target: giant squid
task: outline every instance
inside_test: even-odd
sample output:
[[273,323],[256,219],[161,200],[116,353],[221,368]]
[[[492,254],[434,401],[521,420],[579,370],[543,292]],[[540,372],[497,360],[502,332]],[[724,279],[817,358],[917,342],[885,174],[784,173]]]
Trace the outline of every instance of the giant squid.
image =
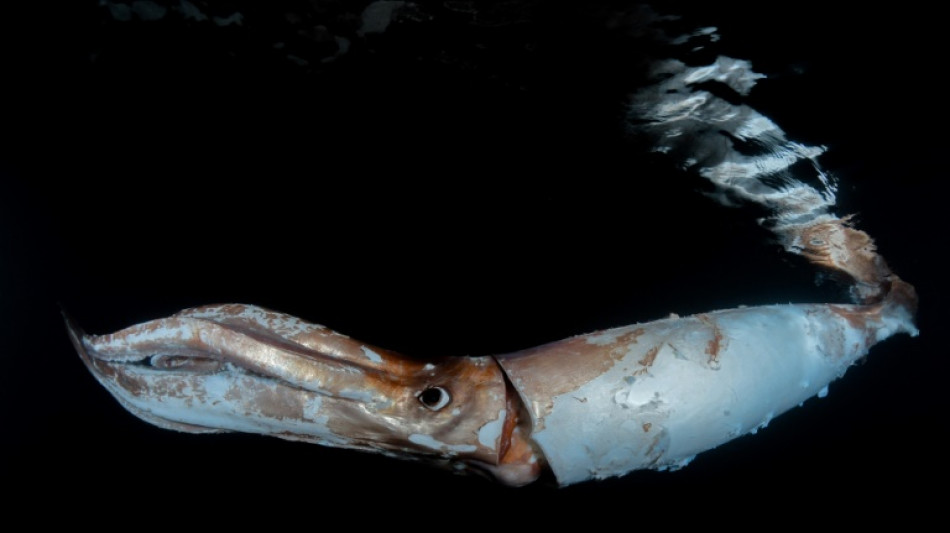
[[[868,235],[829,211],[834,203],[833,185],[818,171],[824,191],[789,177],[778,187],[763,180],[799,161],[811,161],[822,151],[786,141],[777,126],[748,108],[729,104],[694,87],[704,79],[726,84],[744,94],[757,78],[744,62],[721,57],[712,65],[691,69],[676,61],[657,64],[658,83],[638,93],[631,106],[638,133],[655,137],[657,151],[678,153],[729,198],[760,203],[775,215],[766,222],[786,249],[833,273],[848,285],[853,303],[785,304],[725,309],[598,331],[511,353],[422,361],[353,339],[321,325],[249,304],[205,305],[104,335],[88,335],[67,317],[69,337],[89,371],[129,412],[161,428],[194,433],[247,432],[435,463],[459,472],[482,473],[504,484],[522,486],[550,474],[560,486],[647,469],[683,468],[698,454],[758,429],[780,414],[819,394],[878,343],[898,333],[917,334],[915,289],[890,270]],[[757,156],[732,150],[729,143],[752,139],[773,148]],[[718,133],[724,127],[735,134],[731,141]]]

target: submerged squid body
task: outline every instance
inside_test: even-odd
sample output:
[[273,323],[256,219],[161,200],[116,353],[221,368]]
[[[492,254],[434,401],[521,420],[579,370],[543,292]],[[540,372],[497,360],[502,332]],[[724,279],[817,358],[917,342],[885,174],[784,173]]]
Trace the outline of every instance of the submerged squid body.
[[103,336],[87,336],[67,319],[73,343],[92,374],[133,414],[160,427],[191,432],[241,431],[436,462],[459,470],[483,472],[508,485],[525,485],[549,471],[560,485],[625,474],[636,469],[680,467],[698,454],[766,424],[773,417],[820,393],[874,344],[898,332],[917,334],[912,322],[916,301],[913,288],[894,277],[885,298],[870,305],[781,305],[724,310],[601,331],[506,355],[419,361],[357,341],[316,324],[253,306],[233,304],[195,308]]
[[580,336],[522,352],[496,357],[531,414],[531,437],[561,485],[649,468],[664,469],[685,466],[696,455],[768,424],[772,418],[817,394],[823,396],[828,385],[878,342],[898,332],[917,333],[911,321],[913,293],[909,286],[902,286],[889,302],[871,306],[837,305],[780,305],[723,310],[682,318],[677,317]]

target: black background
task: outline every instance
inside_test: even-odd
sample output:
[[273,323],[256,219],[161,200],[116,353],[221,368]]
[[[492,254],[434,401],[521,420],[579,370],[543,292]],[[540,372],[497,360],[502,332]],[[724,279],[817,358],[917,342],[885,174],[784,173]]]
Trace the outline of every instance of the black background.
[[[840,517],[925,517],[936,510],[922,481],[946,477],[943,318],[940,256],[947,241],[942,213],[947,190],[940,149],[946,136],[935,17],[904,3],[890,11],[829,12],[809,1],[789,8],[665,4],[657,10],[683,15],[691,27],[716,24],[723,39],[705,52],[747,59],[769,76],[748,100],[796,140],[830,147],[820,161],[841,180],[840,213],[854,213],[897,273],[918,287],[921,337],[888,339],[831,388],[829,396],[779,417],[765,430],[701,455],[686,469],[673,473],[643,472],[563,489],[535,486],[516,490],[384,458],[249,435],[194,436],[155,429],[129,415],[89,376],[69,344],[59,313],[62,305],[90,332],[103,333],[208,302],[245,302],[289,312],[374,344],[421,357],[501,353],[597,329],[739,305],[843,300],[833,284],[815,285],[815,270],[772,245],[750,209],[724,209],[702,195],[706,185],[648,154],[623,131],[624,97],[641,82],[641,60],[659,49],[608,22],[625,4],[508,2],[502,24],[477,23],[437,3],[419,3],[434,20],[404,22],[355,45],[334,63],[297,67],[269,48],[274,27],[250,34],[205,26],[112,21],[91,2],[6,19],[31,31],[9,32],[5,140],[0,155],[0,336],[3,342],[4,476],[25,500],[131,510],[174,524],[186,509],[194,522],[238,524],[248,517],[315,524],[355,502],[365,510],[346,519],[358,526],[452,527],[449,520],[492,526],[557,524],[565,516],[582,516],[592,524],[688,517],[694,511],[718,524],[777,515],[807,524],[818,508]],[[845,496],[861,498],[859,509],[839,510]]]

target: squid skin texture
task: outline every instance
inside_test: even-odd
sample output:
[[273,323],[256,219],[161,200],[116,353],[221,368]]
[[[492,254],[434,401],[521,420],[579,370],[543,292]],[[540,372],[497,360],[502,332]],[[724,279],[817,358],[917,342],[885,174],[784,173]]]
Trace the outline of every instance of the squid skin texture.
[[635,470],[680,468],[697,454],[766,425],[774,417],[822,391],[875,344],[897,333],[918,334],[913,322],[916,300],[913,288],[895,277],[888,295],[880,303],[865,305],[782,305],[729,309],[629,326],[578,336],[515,353],[487,357],[451,358],[422,362],[358,342],[324,327],[258,307],[236,304],[196,308],[103,336],[88,336],[67,320],[73,342],[92,374],[133,414],[162,428],[193,432],[242,431],[427,461],[459,471],[485,473],[502,483],[518,486],[533,482],[549,470],[560,486],[627,474]]

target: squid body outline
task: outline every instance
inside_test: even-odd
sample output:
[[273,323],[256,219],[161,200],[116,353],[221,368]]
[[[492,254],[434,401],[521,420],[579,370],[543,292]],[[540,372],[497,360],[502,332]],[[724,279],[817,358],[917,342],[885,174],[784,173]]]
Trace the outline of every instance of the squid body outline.
[[[759,77],[746,62],[721,56],[711,65],[691,68],[675,60],[655,63],[657,82],[634,94],[630,108],[634,132],[654,139],[656,151],[667,153],[711,182],[728,199],[761,204],[773,214],[765,222],[788,252],[802,256],[848,283],[853,304],[790,304],[728,309],[600,331],[509,354],[420,361],[363,343],[319,325],[252,305],[228,304],[199,307],[104,335],[87,335],[67,317],[69,337],[89,371],[131,413],[162,428],[197,433],[239,431],[428,461],[460,471],[484,473],[507,485],[524,486],[550,473],[560,486],[642,470],[684,467],[695,455],[762,427],[777,415],[822,392],[876,344],[897,333],[917,334],[915,289],[890,271],[867,234],[854,228],[849,218],[834,216],[834,183],[813,162],[825,149],[792,143],[775,124],[746,106],[729,103],[700,89],[702,82],[719,83],[744,96]],[[789,169],[812,163],[818,188],[794,177]]]
[[917,302],[914,287],[889,274],[883,296],[865,304],[787,304],[729,309],[599,331],[508,354],[420,361],[355,340],[317,324],[252,305],[230,304],[199,307],[101,336],[88,336],[67,316],[68,335],[89,371],[124,407],[141,419],[163,428],[196,433],[239,431],[433,462],[461,472],[482,472],[507,485],[527,485],[549,472],[560,486],[615,476],[641,469],[675,469],[686,465],[697,454],[766,425],[774,417],[824,391],[875,344],[897,333],[918,334],[913,322]]

